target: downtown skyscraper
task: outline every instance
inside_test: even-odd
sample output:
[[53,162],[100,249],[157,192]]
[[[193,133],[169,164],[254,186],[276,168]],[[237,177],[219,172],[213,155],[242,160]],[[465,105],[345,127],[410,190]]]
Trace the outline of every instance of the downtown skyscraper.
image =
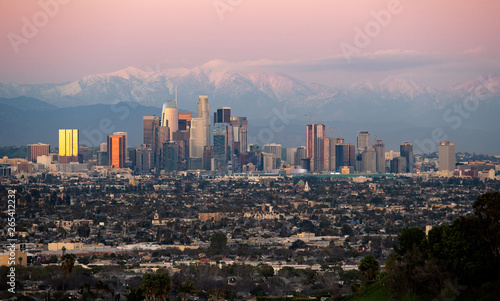
[[189,143],[189,157],[191,161],[195,160],[202,161],[201,166],[207,165],[203,163],[204,151],[206,147],[210,146],[210,123],[209,106],[208,97],[205,95],[200,95],[199,100],[197,106],[197,118],[192,118],[191,123]]
[[78,155],[79,137],[79,133],[78,129],[59,129],[59,163],[63,163],[78,162]]
[[108,164],[116,168],[123,168],[125,164],[126,156],[126,152],[125,135],[108,135],[107,138],[107,146],[108,160]]
[[169,136],[171,140],[173,136],[173,133],[177,131],[178,129],[178,120],[179,116],[177,106],[177,100],[172,100],[163,104],[162,112],[161,125],[161,126],[170,128],[169,129]]
[[406,158],[406,172],[409,173],[413,173],[413,165],[414,161],[413,152],[413,145],[409,141],[405,141],[404,143],[400,145],[400,156]]
[[306,128],[306,155],[310,160],[310,171],[319,171],[323,170],[324,166],[324,140],[326,136],[325,133],[325,125],[321,123],[316,124],[308,124]]
[[446,170],[447,171],[454,171],[456,167],[456,158],[455,143],[452,141],[442,141],[439,145],[439,170],[442,171]]

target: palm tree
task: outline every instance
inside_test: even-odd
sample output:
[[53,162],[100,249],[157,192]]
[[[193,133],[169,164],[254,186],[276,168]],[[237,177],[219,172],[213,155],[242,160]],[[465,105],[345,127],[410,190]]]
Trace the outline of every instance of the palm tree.
[[75,258],[73,254],[65,254],[64,255],[65,250],[65,248],[63,248],[63,252],[64,256],[63,254],[61,257],[62,264],[61,262],[61,268],[64,274],[63,283],[63,291],[65,291],[65,283],[67,275],[67,274],[71,273],[72,269],[74,266],[75,262]]
[[141,283],[140,287],[144,292],[146,301],[165,301],[169,299],[169,296],[172,289],[172,283],[170,277],[168,273],[161,274],[146,274],[143,279]]

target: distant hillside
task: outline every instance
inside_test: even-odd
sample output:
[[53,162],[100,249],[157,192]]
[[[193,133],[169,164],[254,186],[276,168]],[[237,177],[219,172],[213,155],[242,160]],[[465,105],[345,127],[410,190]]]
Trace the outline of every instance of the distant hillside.
[[10,158],[26,158],[27,156],[27,147],[25,146],[6,146],[4,147],[0,147],[0,158],[6,156]]
[[21,96],[20,97],[10,98],[0,98],[0,105],[7,105],[18,109],[25,110],[52,110],[58,108],[53,105],[43,101],[31,97]]
[[128,131],[129,146],[139,146],[142,142],[142,117],[148,115],[160,115],[162,109],[139,105],[135,103],[121,103],[110,105],[100,104],[66,108],[60,108],[43,106],[41,101],[34,99],[24,98],[21,105],[4,104],[9,100],[0,103],[0,146],[24,145],[41,142],[48,143],[54,148],[58,142],[58,129],[71,128],[80,129],[80,143],[94,147],[105,141],[107,135],[111,134],[115,131]]

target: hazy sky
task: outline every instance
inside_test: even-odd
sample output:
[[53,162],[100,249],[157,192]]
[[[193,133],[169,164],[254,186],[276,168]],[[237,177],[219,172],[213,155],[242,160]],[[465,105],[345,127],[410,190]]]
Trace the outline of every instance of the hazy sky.
[[95,1],[64,0],[16,1],[0,0],[0,82],[39,83],[72,81],[90,74],[110,72],[130,66],[148,69],[175,67],[193,67],[214,59],[226,60],[241,68],[248,66],[290,74],[301,79],[320,82],[331,86],[342,85],[364,80],[378,81],[388,76],[403,76],[436,86],[445,85],[490,74],[498,74],[500,67],[500,1],[488,0],[317,0],[157,0],[137,1],[117,0]]

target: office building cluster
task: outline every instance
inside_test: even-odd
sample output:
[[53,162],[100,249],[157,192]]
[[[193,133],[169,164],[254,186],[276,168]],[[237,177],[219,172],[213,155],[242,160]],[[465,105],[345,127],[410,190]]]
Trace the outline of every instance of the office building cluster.
[[[384,141],[375,137],[372,146],[369,131],[359,131],[357,139],[357,145],[346,143],[342,137],[333,138],[333,128],[330,128],[330,137],[326,137],[326,128],[324,124],[320,123],[315,124],[309,123],[306,127],[306,151],[304,157],[299,157],[300,163],[302,168],[313,172],[333,172],[345,174],[357,173],[368,174],[405,173],[413,173],[414,163],[413,148],[412,144],[407,141],[401,144],[399,153],[392,152],[386,153]],[[297,157],[297,153],[292,149],[287,155]]]
[[176,100],[164,103],[161,116],[143,116],[143,144],[138,148],[130,151],[131,165],[138,173],[153,173],[172,172],[186,170],[200,170],[227,172],[231,173],[246,170],[253,170],[260,160],[248,154],[248,122],[246,117],[237,117],[231,116],[231,107],[220,107],[213,113],[213,124],[210,117],[210,107],[207,95],[200,95],[198,100],[196,117],[192,117],[192,113],[178,112]]
[[[207,95],[199,95],[196,115],[190,112],[179,112],[176,100],[166,102],[158,116],[143,116],[143,142],[138,148],[129,148],[127,132],[115,132],[107,137],[96,152],[91,148],[79,145],[79,129],[60,129],[57,153],[50,153],[50,145],[41,143],[28,145],[28,162],[50,166],[51,170],[73,172],[87,170],[93,165],[119,169],[128,168],[138,174],[158,174],[188,170],[195,171],[211,171],[230,174],[252,172],[302,172],[346,174],[416,173],[412,143],[405,141],[400,146],[399,152],[391,151],[387,152],[384,141],[374,136],[372,141],[368,131],[359,131],[356,144],[346,143],[343,138],[333,136],[333,127],[329,127],[329,136],[326,127],[322,122],[313,124],[310,119],[306,127],[306,145],[287,149],[276,143],[268,143],[262,146],[248,143],[248,121],[246,117],[231,116],[231,107],[219,107],[211,114]],[[445,175],[452,175],[456,167],[454,142],[444,141],[439,144],[439,171]]]

